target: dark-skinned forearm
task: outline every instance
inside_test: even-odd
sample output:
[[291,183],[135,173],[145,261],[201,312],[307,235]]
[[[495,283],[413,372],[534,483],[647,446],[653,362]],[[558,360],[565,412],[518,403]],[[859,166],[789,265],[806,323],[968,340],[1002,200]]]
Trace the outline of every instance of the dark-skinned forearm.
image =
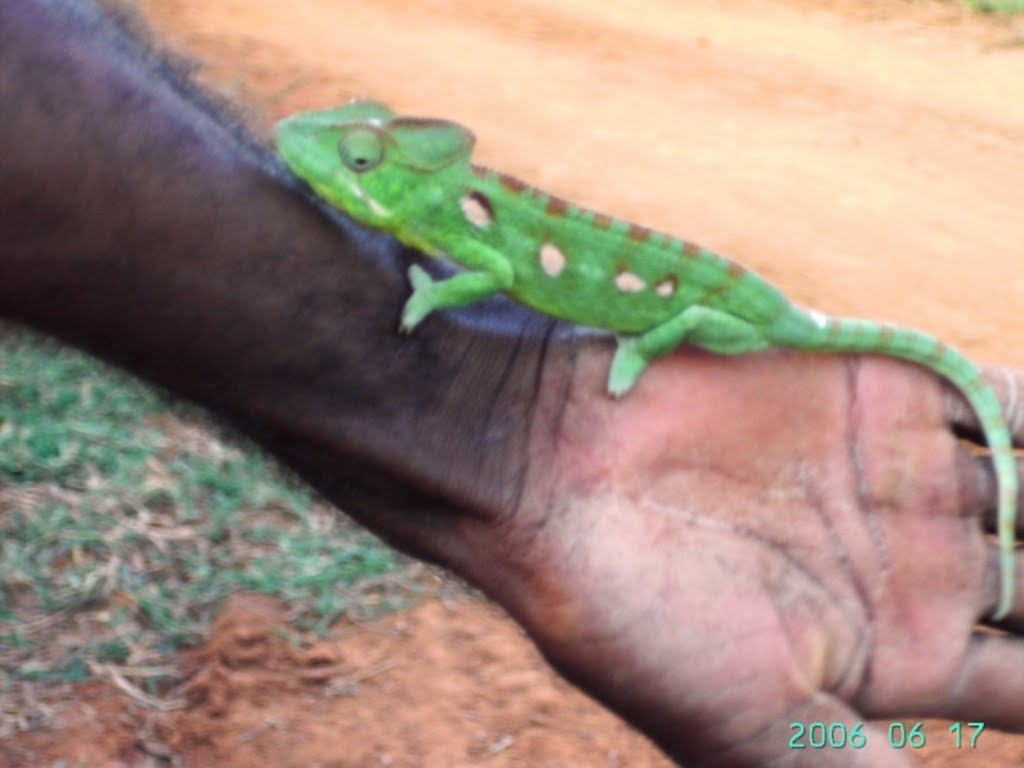
[[402,250],[389,238],[347,227],[340,230],[297,192],[270,153],[249,141],[90,4],[7,0],[0,13],[0,314],[74,343],[218,412],[265,444],[333,499],[386,536],[424,555],[457,565],[459,541],[435,535],[458,519],[490,517],[513,505],[522,482],[529,422],[552,325],[511,308],[504,330],[484,330],[437,315],[405,339],[396,333],[401,304],[408,295]]

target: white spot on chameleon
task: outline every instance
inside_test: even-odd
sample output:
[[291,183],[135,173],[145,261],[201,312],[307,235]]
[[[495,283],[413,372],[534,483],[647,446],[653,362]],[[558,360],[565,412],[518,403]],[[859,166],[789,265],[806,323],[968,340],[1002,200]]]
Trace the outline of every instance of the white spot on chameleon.
[[655,287],[655,291],[658,296],[665,297],[671,296],[676,290],[676,277],[669,277],[660,281]]
[[539,251],[539,258],[542,269],[549,277],[558,277],[563,270],[566,264],[566,258],[560,249],[550,242],[545,242],[541,247]]
[[828,319],[826,315],[814,309],[808,309],[807,312],[812,321],[820,328],[823,329],[828,325]]
[[645,281],[641,278],[633,273],[624,271],[618,274],[615,279],[616,287],[621,291],[627,293],[637,292],[643,290],[646,286]]
[[469,222],[474,226],[481,229],[486,228],[491,222],[491,214],[482,202],[477,197],[470,195],[466,195],[460,198],[460,206],[464,215]]

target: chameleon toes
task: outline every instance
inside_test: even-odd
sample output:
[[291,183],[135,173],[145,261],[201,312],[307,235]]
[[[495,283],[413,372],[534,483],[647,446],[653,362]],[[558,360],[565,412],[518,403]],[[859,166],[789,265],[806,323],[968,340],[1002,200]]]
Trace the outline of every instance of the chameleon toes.
[[407,275],[414,291],[430,286],[434,282],[430,275],[420,266],[415,264],[410,266]]
[[611,365],[607,386],[609,394],[616,398],[624,396],[633,386],[639,376],[647,367],[648,361],[636,348],[636,340],[620,340],[620,341]]
[[413,292],[407,301],[403,309],[399,331],[406,334],[410,333],[434,308],[433,304],[429,296],[435,282],[426,271],[417,265],[411,265],[407,273],[410,282],[413,287]]
[[403,333],[408,334],[432,311],[433,307],[425,292],[421,289],[412,294],[406,303],[403,309],[399,330]]

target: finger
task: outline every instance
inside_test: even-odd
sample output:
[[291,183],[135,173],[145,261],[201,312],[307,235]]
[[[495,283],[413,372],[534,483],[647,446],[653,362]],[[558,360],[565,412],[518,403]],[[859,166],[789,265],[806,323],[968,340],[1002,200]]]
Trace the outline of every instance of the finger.
[[971,637],[963,662],[961,675],[951,683],[951,687],[944,701],[937,705],[922,704],[914,709],[922,715],[929,715],[962,722],[984,722],[986,726],[1016,732],[1024,731],[1024,639],[978,631]]
[[[994,466],[990,456],[977,454],[965,448],[957,457],[958,484],[961,493],[960,508],[966,510],[981,510],[984,523],[987,529],[994,531],[996,526],[998,503],[998,486]],[[1018,493],[1017,509],[1024,509],[1024,484],[1020,486]],[[1024,456],[1018,456],[1016,460],[1018,477],[1024,475]],[[1019,534],[1024,534],[1024,515],[1018,515],[1016,521],[1016,529]]]
[[[997,542],[993,541],[987,546],[986,557],[986,565],[977,613],[980,621],[992,624],[988,619],[994,612],[1001,595],[1001,554]],[[1024,636],[1024,548],[1014,553],[1014,603],[1009,614],[1004,618],[993,624],[999,628]]]
[[[1024,444],[1024,370],[1000,366],[983,366],[982,370],[985,381],[991,385],[1000,403],[1014,443],[1018,445]],[[945,418],[959,431],[980,438],[981,434],[981,426],[974,411],[961,393],[949,382],[945,380],[943,390],[943,407]]]

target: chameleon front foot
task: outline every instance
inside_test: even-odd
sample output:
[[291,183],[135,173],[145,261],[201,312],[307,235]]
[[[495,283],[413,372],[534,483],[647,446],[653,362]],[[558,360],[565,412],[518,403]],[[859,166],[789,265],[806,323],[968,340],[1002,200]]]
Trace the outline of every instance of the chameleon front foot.
[[414,291],[404,306],[399,329],[401,333],[410,333],[434,308],[430,297],[434,281],[426,271],[417,265],[411,265],[408,271],[408,277]]
[[648,359],[642,355],[638,349],[638,339],[620,339],[619,343],[610,368],[607,386],[609,394],[615,397],[622,397],[632,388],[638,378],[649,364]]

